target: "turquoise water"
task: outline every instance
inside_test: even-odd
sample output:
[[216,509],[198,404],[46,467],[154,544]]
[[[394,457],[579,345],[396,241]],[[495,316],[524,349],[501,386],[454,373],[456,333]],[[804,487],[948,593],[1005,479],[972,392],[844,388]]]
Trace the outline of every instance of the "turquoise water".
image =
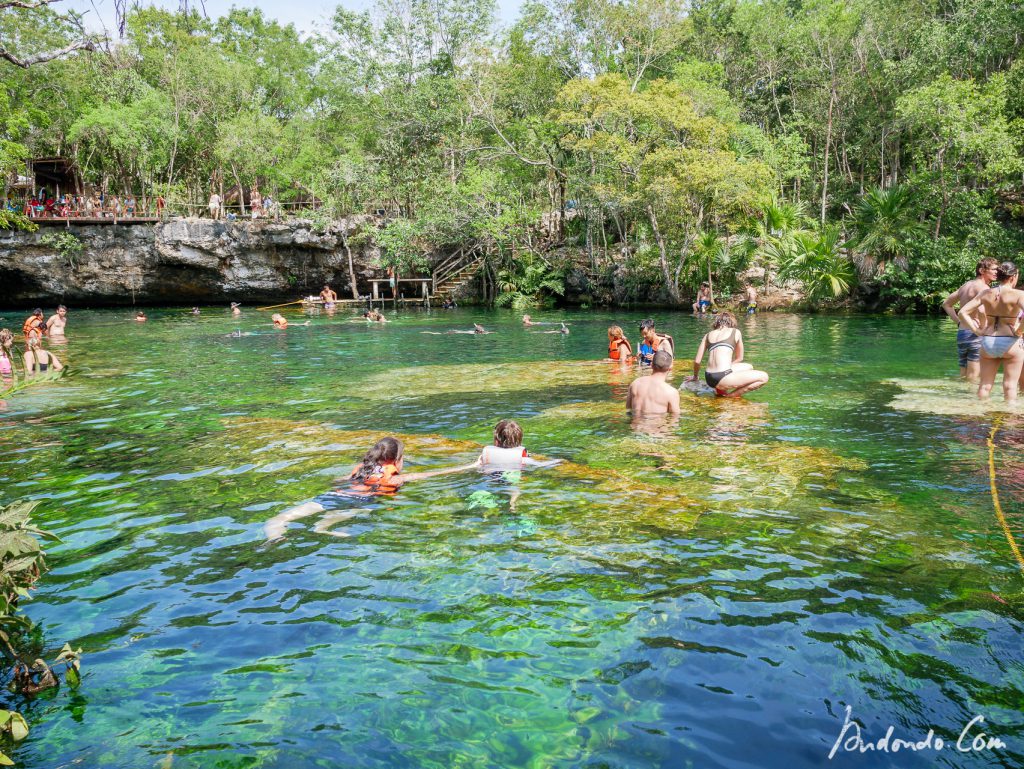
[[[180,309],[155,310],[139,325],[127,310],[71,311],[67,344],[50,348],[70,365],[68,377],[15,392],[0,409],[0,503],[38,499],[37,521],[61,537],[27,612],[42,628],[50,658],[66,640],[84,649],[82,686],[20,705],[33,731],[12,753],[21,766],[188,767],[810,767],[826,765],[849,705],[873,742],[893,724],[896,738],[921,740],[930,729],[952,743],[975,714],[1006,748],[835,755],[836,766],[1020,766],[1024,761],[1023,578],[992,510],[986,441],[994,422],[1000,499],[1013,531],[1024,541],[1024,421],[979,410],[956,377],[954,328],[940,319],[764,315],[742,322],[750,360],[772,374],[769,386],[740,402],[684,394],[678,423],[632,426],[621,405],[630,376],[592,360],[605,354],[607,325],[618,321],[634,339],[638,313],[539,312],[537,320],[569,319],[570,336],[531,333],[507,312],[407,310],[384,327],[350,323],[348,314],[311,316],[311,325],[274,332],[266,314],[208,308],[197,318]],[[294,524],[282,543],[264,544],[262,523],[291,505],[330,489],[379,435],[401,435],[410,471],[470,462],[502,416],[521,421],[531,453],[566,459],[560,468],[526,472],[518,482],[465,473],[413,482],[394,498],[367,502],[324,535],[315,517]],[[658,323],[689,356],[708,322],[663,312]],[[424,335],[475,322],[499,332],[488,336]],[[3,325],[16,326],[23,314],[6,311]]]

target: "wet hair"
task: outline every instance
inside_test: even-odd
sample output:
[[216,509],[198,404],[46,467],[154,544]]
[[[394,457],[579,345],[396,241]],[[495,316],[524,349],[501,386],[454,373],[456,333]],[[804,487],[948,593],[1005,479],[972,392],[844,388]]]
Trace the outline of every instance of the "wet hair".
[[608,327],[608,334],[609,340],[619,339],[624,338],[624,333],[621,327],[616,325]]
[[513,420],[503,419],[497,423],[494,429],[494,445],[501,448],[516,448],[522,445],[523,432],[521,427]]
[[364,456],[352,476],[356,480],[363,480],[375,474],[378,467],[387,464],[395,464],[402,458],[404,451],[403,444],[398,438],[386,437],[379,440]]
[[61,304],[62,305],[58,305],[56,309],[57,309],[58,313],[61,310],[67,311],[67,307],[65,305]]
[[655,323],[653,319],[643,319],[639,325],[639,329],[641,333],[648,329],[655,329]]
[[655,372],[665,372],[671,369],[673,362],[673,355],[666,350],[658,350],[654,355],[652,359],[652,370]]
[[713,322],[712,327],[714,329],[720,329],[725,327],[732,328],[737,328],[737,321],[735,315],[728,311],[723,311],[718,314]]
[[32,313],[34,315],[43,315],[43,310],[40,308],[35,308]]
[[976,276],[980,276],[984,272],[990,269],[997,268],[998,266],[998,262],[995,258],[987,257],[979,261],[976,266]]
[[1003,282],[1007,281],[1018,274],[1017,266],[1013,262],[1007,261],[1000,264],[997,269],[997,279],[999,282]]
[[14,340],[13,334],[8,328],[0,329],[0,346],[8,350],[12,348]]

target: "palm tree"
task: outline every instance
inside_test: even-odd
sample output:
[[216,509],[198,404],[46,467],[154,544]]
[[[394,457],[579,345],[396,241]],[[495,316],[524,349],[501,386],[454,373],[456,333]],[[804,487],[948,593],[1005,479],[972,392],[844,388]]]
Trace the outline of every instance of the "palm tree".
[[853,249],[854,259],[861,273],[869,277],[880,273],[890,261],[901,270],[907,269],[907,257],[915,241],[926,234],[925,228],[918,216],[916,196],[908,185],[900,185],[884,189],[877,187],[867,192],[860,200],[853,214],[851,225],[853,233],[848,245]]
[[839,230],[834,227],[825,227],[819,235],[805,232],[794,235],[790,249],[778,252],[783,261],[779,275],[784,279],[799,279],[803,284],[808,299],[836,299],[848,293],[855,278],[853,263],[844,255]]

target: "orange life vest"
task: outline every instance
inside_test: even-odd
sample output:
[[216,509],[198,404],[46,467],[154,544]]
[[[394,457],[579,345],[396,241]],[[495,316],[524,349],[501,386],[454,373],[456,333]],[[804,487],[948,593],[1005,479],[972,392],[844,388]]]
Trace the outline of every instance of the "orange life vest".
[[620,337],[609,341],[609,357],[613,360],[620,360],[620,347],[624,344],[627,348],[627,357],[632,357],[632,349],[628,340],[623,337]]
[[349,477],[354,479],[350,491],[362,494],[372,495],[385,494],[390,495],[396,493],[401,484],[391,484],[391,478],[400,473],[398,468],[393,462],[381,466],[377,466],[372,474],[366,478],[355,480],[354,476],[361,467],[361,463],[355,467]]
[[42,320],[33,314],[26,319],[23,325],[23,333],[27,338],[32,332],[37,332],[42,335],[44,326]]

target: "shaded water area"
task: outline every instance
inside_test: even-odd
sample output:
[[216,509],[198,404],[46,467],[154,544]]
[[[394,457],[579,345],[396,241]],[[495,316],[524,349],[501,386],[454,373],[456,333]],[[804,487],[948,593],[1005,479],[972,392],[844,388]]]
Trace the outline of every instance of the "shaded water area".
[[[814,767],[826,764],[850,705],[869,742],[893,734],[917,742],[933,729],[949,743],[940,751],[835,755],[835,766],[1019,766],[1024,764],[1024,581],[992,510],[986,441],[996,417],[974,406],[969,389],[957,382],[953,324],[936,319],[766,315],[742,321],[750,360],[772,374],[770,385],[741,402],[683,393],[678,424],[632,426],[621,405],[631,376],[601,362],[609,322],[620,322],[635,340],[638,313],[540,312],[540,320],[569,319],[570,336],[535,334],[508,312],[406,310],[384,327],[350,323],[351,314],[314,315],[310,326],[273,331],[266,313],[246,312],[239,320],[211,307],[195,318],[179,309],[153,310],[146,324],[131,323],[129,310],[71,312],[66,346],[52,348],[71,365],[69,377],[17,392],[0,411],[0,503],[38,499],[37,522],[62,537],[28,611],[55,650],[67,640],[84,648],[82,686],[24,705],[33,733],[14,753],[23,767],[88,766],[121,767]],[[563,466],[495,480],[476,471],[413,482],[393,498],[365,501],[328,535],[314,531],[316,518],[294,523],[282,543],[262,544],[266,519],[328,489],[381,434],[405,438],[407,471],[472,461],[502,416],[520,420],[532,454],[565,458]],[[994,441],[999,494],[1012,529],[1024,540],[1024,420],[1006,414]],[[708,321],[664,312],[658,320],[679,345],[678,385]],[[952,744],[975,714],[986,718],[970,732],[999,736],[1007,747],[964,753]],[[424,335],[475,323],[497,330],[492,336]]]

